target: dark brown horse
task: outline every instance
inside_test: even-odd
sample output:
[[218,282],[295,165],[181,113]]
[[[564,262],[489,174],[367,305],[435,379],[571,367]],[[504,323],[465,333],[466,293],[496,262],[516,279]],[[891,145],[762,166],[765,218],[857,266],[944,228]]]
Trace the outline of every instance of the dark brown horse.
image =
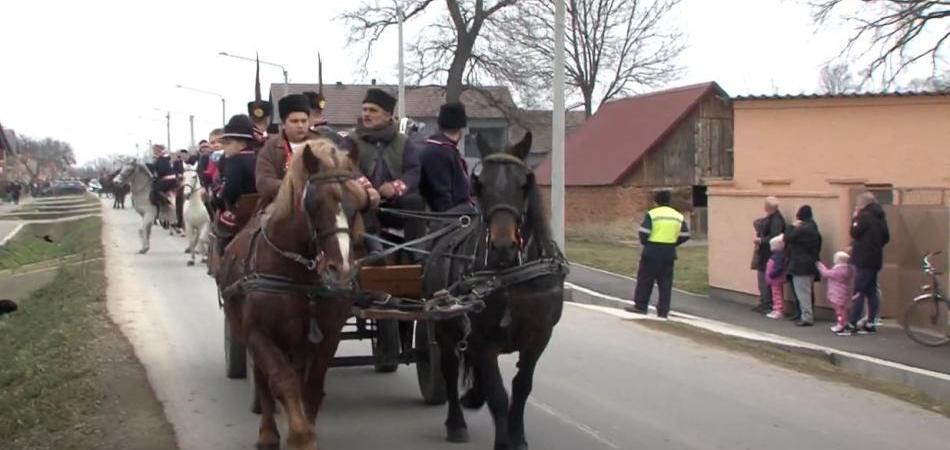
[[[479,209],[465,235],[450,235],[435,244],[425,274],[425,289],[427,296],[468,276],[483,274],[505,281],[505,274],[513,274],[519,281],[508,282],[485,298],[486,309],[463,319],[439,322],[435,327],[448,402],[447,440],[451,442],[467,442],[469,438],[461,406],[478,409],[487,402],[495,424],[495,450],[527,449],[524,425],[524,410],[532,385],[534,370],[561,316],[566,263],[551,236],[533,174],[524,161],[530,150],[531,136],[529,132],[521,142],[504,151],[495,150],[478,138],[482,159],[473,176],[472,185]],[[510,403],[498,365],[498,355],[519,352],[518,371],[512,383],[513,394]],[[460,401],[458,393],[459,357],[463,359],[471,388]],[[460,258],[440,258],[438,254],[473,255],[473,262],[460,263]]]
[[361,221],[353,211],[367,205],[366,192],[353,181],[351,162],[326,139],[311,140],[294,155],[276,200],[246,226],[227,247],[221,259],[216,278],[224,300],[224,307],[229,326],[246,345],[253,361],[255,386],[262,412],[257,449],[280,449],[280,437],[274,416],[276,401],[280,401],[288,417],[289,431],[286,443],[290,450],[313,450],[317,448],[314,426],[323,397],[324,377],[339,344],[342,327],[351,313],[352,303],[346,295],[332,295],[350,288],[352,256],[351,243],[361,234]]

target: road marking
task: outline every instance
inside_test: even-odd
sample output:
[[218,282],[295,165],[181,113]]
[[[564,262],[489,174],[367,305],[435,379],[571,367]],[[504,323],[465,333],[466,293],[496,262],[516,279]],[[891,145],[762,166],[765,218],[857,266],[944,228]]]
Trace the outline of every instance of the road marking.
[[19,224],[15,226],[13,230],[9,233],[1,240],[0,241],[0,248],[4,245],[10,240],[22,229],[25,224],[23,223],[19,223]]
[[565,423],[578,429],[600,443],[613,449],[620,449],[620,446],[604,437],[601,433],[589,426],[582,423],[578,422],[567,415],[556,410],[551,406],[533,398],[529,398],[528,402],[539,409],[547,413],[553,417]]
[[[634,282],[637,282],[636,278],[616,273],[579,263],[571,262],[570,265],[582,268],[583,269],[611,276]],[[672,290],[678,293],[695,297],[708,298],[708,295],[699,294],[677,288],[674,287]]]

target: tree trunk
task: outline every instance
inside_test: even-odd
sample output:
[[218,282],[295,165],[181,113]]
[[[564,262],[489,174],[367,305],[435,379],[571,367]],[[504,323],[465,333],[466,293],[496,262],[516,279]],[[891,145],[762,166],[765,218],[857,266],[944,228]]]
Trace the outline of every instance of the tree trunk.
[[460,33],[458,40],[458,45],[448,72],[446,83],[446,102],[459,102],[463,88],[463,79],[466,66],[471,57],[474,44],[474,39]]
[[592,87],[581,87],[582,94],[584,99],[585,117],[588,118],[592,116],[593,91]]

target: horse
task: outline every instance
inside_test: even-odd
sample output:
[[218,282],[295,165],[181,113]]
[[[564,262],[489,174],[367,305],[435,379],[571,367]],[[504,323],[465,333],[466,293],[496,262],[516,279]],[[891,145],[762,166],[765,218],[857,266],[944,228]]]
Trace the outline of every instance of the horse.
[[110,195],[114,195],[114,179],[118,171],[116,172],[110,175],[100,175],[98,179],[100,186],[99,192],[97,194],[99,198],[101,198],[104,193],[108,199]]
[[185,252],[190,253],[191,257],[187,263],[188,267],[195,265],[195,255],[199,253],[202,255],[202,262],[206,262],[207,256],[211,220],[203,201],[204,189],[200,186],[197,172],[192,169],[184,171],[183,180],[183,195],[186,200],[183,206],[183,218],[186,238],[188,242]]
[[113,203],[113,209],[125,209],[125,200],[130,191],[131,187],[128,183],[118,185],[120,184],[114,184],[113,189],[112,188],[114,202]]
[[[471,178],[478,212],[473,215],[471,226],[435,241],[424,274],[424,291],[428,299],[437,291],[478,273],[496,274],[528,267],[533,263],[552,262],[559,269],[547,271],[493,291],[484,298],[486,308],[478,313],[470,313],[462,318],[437,322],[434,326],[435,339],[438,344],[448,404],[446,425],[448,442],[467,442],[469,437],[462,407],[479,410],[487,401],[495,427],[495,450],[527,449],[524,425],[524,409],[532,387],[534,370],[561,316],[563,305],[563,287],[567,269],[566,261],[552,238],[533,173],[524,161],[531,147],[531,134],[527,133],[519,143],[501,152],[494,149],[479,135],[477,141],[482,158]],[[498,355],[519,352],[518,371],[512,383],[512,398],[510,403],[498,365]],[[463,398],[459,398],[460,357],[464,366],[465,382],[470,388]],[[460,254],[474,256],[467,261],[457,258]]]
[[225,249],[215,273],[231,335],[245,344],[253,361],[255,395],[260,404],[261,416],[257,449],[279,449],[280,439],[275,419],[275,401],[280,401],[287,416],[289,429],[286,445],[291,450],[313,450],[317,448],[315,424],[324,395],[324,380],[339,343],[343,326],[352,312],[352,243],[361,238],[362,226],[359,212],[369,204],[367,193],[354,181],[351,161],[328,140],[323,138],[308,141],[302,149],[294,153],[276,199],[245,226]]
[[114,180],[117,185],[129,184],[132,197],[133,207],[142,218],[139,233],[142,245],[138,253],[143,254],[147,253],[150,248],[150,241],[151,229],[156,218],[174,218],[174,210],[167,205],[160,209],[150,201],[150,194],[153,177],[147,166],[135,159],[131,159],[124,162]]

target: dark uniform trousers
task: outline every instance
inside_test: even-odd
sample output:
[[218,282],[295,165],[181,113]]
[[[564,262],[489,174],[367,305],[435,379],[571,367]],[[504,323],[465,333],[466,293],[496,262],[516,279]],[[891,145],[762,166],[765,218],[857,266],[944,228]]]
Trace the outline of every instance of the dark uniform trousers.
[[639,265],[634,297],[636,308],[643,310],[647,309],[653,289],[655,283],[658,289],[657,315],[665,316],[669,313],[671,306],[671,295],[675,260],[666,261],[642,256]]

